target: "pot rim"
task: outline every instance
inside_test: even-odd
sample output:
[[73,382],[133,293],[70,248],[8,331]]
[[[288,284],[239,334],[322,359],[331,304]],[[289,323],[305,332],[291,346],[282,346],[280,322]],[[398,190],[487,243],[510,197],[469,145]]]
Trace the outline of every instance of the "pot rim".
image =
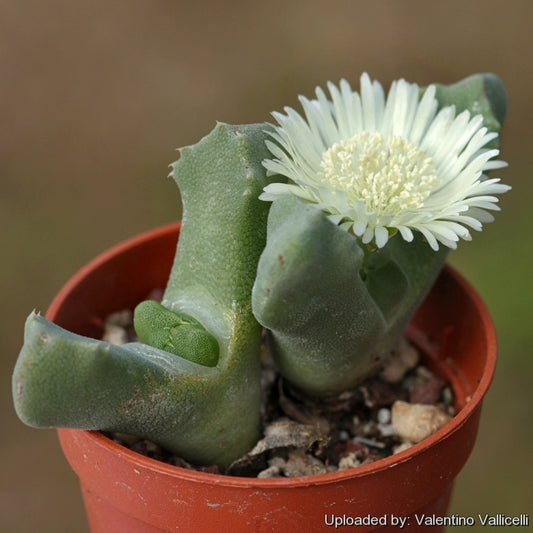
[[[440,442],[459,430],[481,405],[493,379],[497,357],[496,333],[488,310],[481,298],[465,278],[449,265],[445,265],[443,270],[452,278],[469,297],[486,326],[485,330],[486,342],[486,362],[478,384],[470,399],[448,423],[429,437],[405,450],[370,463],[345,470],[328,473],[288,478],[263,479],[202,472],[168,464],[135,452],[115,442],[98,431],[79,430],[62,428],[58,429],[59,435],[74,432],[83,434],[97,445],[119,455],[133,465],[145,469],[151,469],[168,476],[178,476],[184,479],[203,484],[214,484],[225,487],[262,489],[319,485],[324,485],[352,478],[361,478],[396,466],[412,459]],[[65,298],[82,277],[113,257],[156,237],[175,233],[182,224],[178,222],[161,226],[144,232],[118,243],[97,256],[78,270],[76,274],[68,280],[51,303],[46,314],[48,318],[53,317],[61,306]]]

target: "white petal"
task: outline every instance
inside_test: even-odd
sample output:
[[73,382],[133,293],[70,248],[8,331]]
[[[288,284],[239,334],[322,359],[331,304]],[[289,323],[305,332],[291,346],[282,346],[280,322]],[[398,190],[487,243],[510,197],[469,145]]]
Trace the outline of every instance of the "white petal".
[[353,222],[353,229],[354,233],[358,236],[362,236],[365,232],[368,224],[366,220],[359,220]]
[[427,88],[417,109],[408,139],[415,144],[419,144],[422,137],[426,131],[428,126],[432,121],[435,115],[438,105],[435,95],[436,90],[435,86],[432,85]]
[[428,243],[433,250],[437,251],[439,248],[438,242],[434,236],[426,227],[422,226],[419,226],[415,228],[422,233],[428,242]]
[[381,227],[376,227],[375,230],[375,236],[376,244],[378,248],[381,248],[387,243],[389,235],[387,230],[385,228]]
[[368,226],[362,236],[362,242],[366,244],[368,244],[374,237],[374,228]]
[[[322,88],[316,88],[316,99],[300,98],[303,115],[288,107],[284,108],[285,114],[274,112],[273,116],[278,124],[269,134],[272,139],[266,143],[273,157],[262,162],[269,175],[280,174],[289,178],[293,183],[268,185],[260,198],[270,200],[286,194],[292,194],[305,199],[324,211],[333,222],[359,236],[366,243],[373,241],[380,248],[388,242],[390,229],[397,229],[405,241],[414,240],[413,230],[422,233],[432,248],[437,250],[440,244],[454,248],[459,239],[470,239],[469,228],[480,231],[483,224],[493,219],[489,212],[498,210],[498,195],[510,189],[496,178],[487,178],[483,172],[503,168],[507,164],[496,159],[500,151],[487,148],[488,143],[497,138],[497,132],[487,132],[481,115],[471,116],[467,110],[456,115],[455,106],[447,106],[438,111],[435,86],[429,86],[420,99],[418,86],[402,80],[394,81],[386,97],[380,84],[365,73],[360,78],[360,92],[353,91],[346,80],[341,80],[338,86],[328,82],[329,100]],[[392,174],[381,173],[381,167],[363,164],[361,172],[367,172],[365,185],[360,189],[349,169],[354,152],[334,152],[335,157],[345,158],[332,161],[339,166],[339,180],[325,166],[324,153],[357,142],[369,134],[389,142],[404,139],[411,150],[399,155]],[[401,200],[393,198],[396,185],[389,187],[389,175],[400,180],[412,180],[417,165],[426,172],[426,161],[433,161],[435,174],[440,183],[436,187],[429,177],[426,181],[405,181],[397,190],[402,192]],[[366,154],[381,161],[379,152],[370,151]],[[418,159],[412,159],[412,153],[422,154]],[[378,178],[386,185],[375,185]],[[384,159],[392,160],[392,151]]]
[[398,226],[397,228],[405,241],[410,242],[412,241],[414,237],[413,233],[409,227],[405,226]]

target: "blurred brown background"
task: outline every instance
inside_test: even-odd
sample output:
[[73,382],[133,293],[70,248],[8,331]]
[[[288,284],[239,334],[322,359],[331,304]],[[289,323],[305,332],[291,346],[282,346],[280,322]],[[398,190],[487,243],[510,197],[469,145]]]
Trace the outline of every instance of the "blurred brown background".
[[94,255],[123,238],[179,218],[179,199],[173,182],[166,179],[168,164],[176,158],[175,148],[198,141],[218,120],[232,123],[268,121],[270,111],[297,104],[296,94],[312,95],[315,85],[347,77],[356,88],[363,69],[386,85],[399,76],[423,85],[433,81],[451,83],[474,72],[493,71],[504,80],[511,100],[503,137],[502,158],[510,162],[510,168],[499,173],[514,189],[504,197],[497,222],[452,253],[450,259],[478,289],[492,311],[500,336],[500,365],[486,404],[476,451],[458,480],[451,511],[465,516],[491,512],[514,514],[531,512],[532,429],[530,416],[533,330],[530,325],[532,255],[530,218],[533,187],[530,171],[532,110],[532,39],[533,3],[527,0],[441,1],[408,0],[362,1],[273,0],[262,2],[243,1],[115,0],[72,1],[0,0],[0,164],[1,292],[4,303],[0,337],[2,410],[0,512],[0,532],[87,532],[77,481],[61,456],[54,431],[30,430],[16,419],[11,405],[10,376],[21,341],[24,319],[33,308],[44,311],[56,291],[72,273]]

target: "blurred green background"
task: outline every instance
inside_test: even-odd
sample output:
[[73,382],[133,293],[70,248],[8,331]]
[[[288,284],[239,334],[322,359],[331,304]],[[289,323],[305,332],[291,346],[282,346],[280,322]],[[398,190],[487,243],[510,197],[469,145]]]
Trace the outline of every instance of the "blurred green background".
[[173,182],[167,180],[168,166],[177,156],[175,148],[195,142],[212,128],[216,120],[234,123],[268,121],[270,111],[297,104],[296,94],[311,96],[316,85],[346,77],[356,86],[363,69],[386,85],[401,76],[423,85],[435,81],[451,83],[474,72],[493,71],[502,78],[509,92],[509,111],[503,134],[502,156],[511,166],[498,174],[514,189],[503,197],[497,222],[452,253],[450,259],[478,289],[492,313],[499,333],[500,361],[494,384],[486,401],[477,448],[457,482],[451,511],[463,515],[493,512],[512,514],[531,512],[532,431],[530,409],[532,382],[531,272],[533,261],[529,222],[533,185],[530,175],[533,64],[531,60],[533,3],[528,0],[441,1],[407,0],[364,1],[312,0],[229,1],[47,0],[1,0],[0,7],[0,163],[1,292],[4,302],[0,336],[2,413],[0,512],[1,532],[87,532],[76,479],[61,456],[54,431],[33,431],[16,420],[11,404],[10,375],[21,343],[24,318],[33,308],[44,311],[57,290],[72,273],[99,252],[125,237],[179,218],[179,199]]

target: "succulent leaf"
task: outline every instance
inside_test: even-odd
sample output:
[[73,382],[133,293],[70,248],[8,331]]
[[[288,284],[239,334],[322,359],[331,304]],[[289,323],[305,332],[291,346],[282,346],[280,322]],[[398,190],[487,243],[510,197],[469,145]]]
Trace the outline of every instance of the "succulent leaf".
[[63,427],[119,431],[148,438],[191,461],[224,467],[251,448],[258,438],[260,389],[259,381],[261,328],[251,313],[251,291],[258,259],[266,240],[266,222],[269,205],[257,198],[269,179],[260,163],[267,156],[265,124],[238,126],[218,124],[211,133],[195,145],[182,150],[180,160],[174,165],[173,175],[180,187],[184,204],[184,213],[177,253],[162,304],[143,302],[136,311],[135,319],[141,338],[153,345],[134,343],[118,346],[75,335],[34,314],[27,319],[25,339],[13,376],[13,391],[17,413],[28,424],[40,427]]
[[401,335],[410,317],[429,289],[440,270],[447,254],[446,250],[433,251],[420,235],[408,244],[398,234],[382,249],[366,253],[359,240],[329,220],[321,211],[297,198],[285,197],[273,202],[269,220],[267,244],[259,261],[257,276],[252,295],[253,310],[258,321],[268,329],[271,352],[282,374],[294,384],[312,394],[323,395],[341,392],[354,386],[376,369]]

